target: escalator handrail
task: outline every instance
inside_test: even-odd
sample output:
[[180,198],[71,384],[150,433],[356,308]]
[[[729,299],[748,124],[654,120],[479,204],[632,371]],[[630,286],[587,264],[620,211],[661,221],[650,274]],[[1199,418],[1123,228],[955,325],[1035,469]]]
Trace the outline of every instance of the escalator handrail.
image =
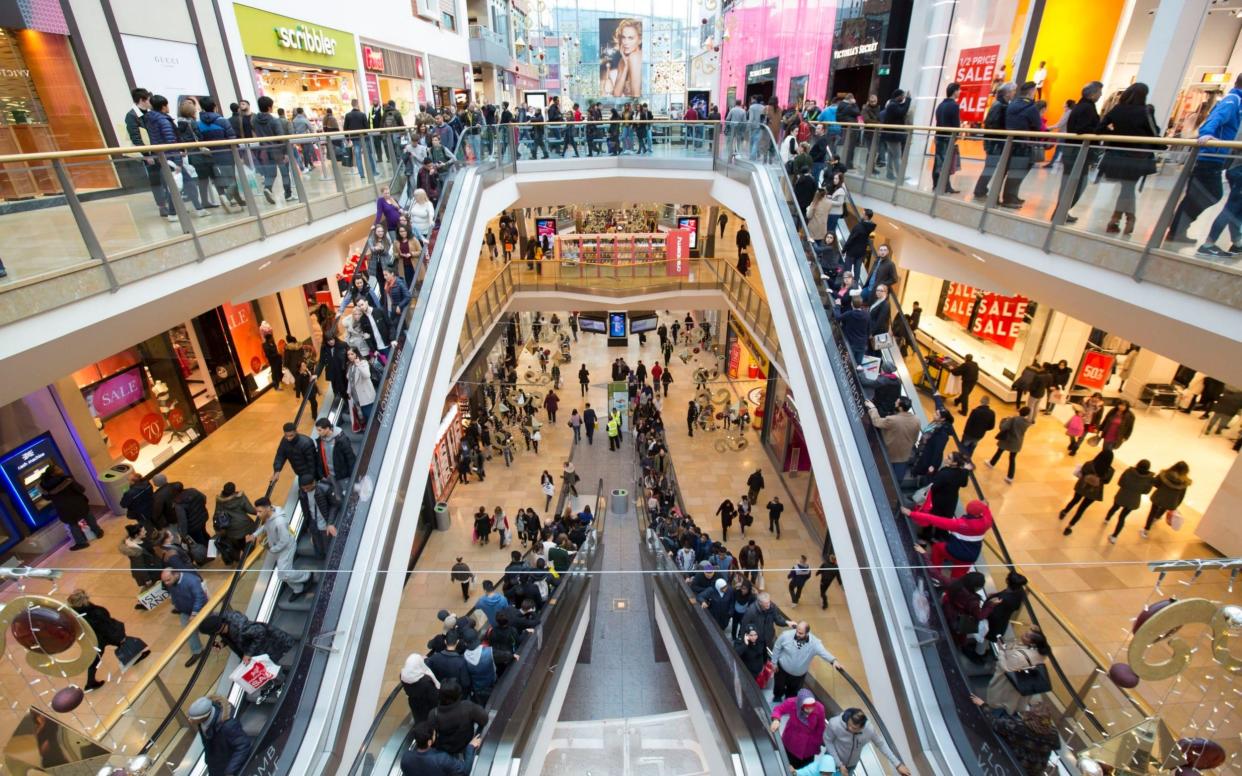
[[[1107,729],[1103,722],[1096,717],[1079,693],[1076,685],[1070,681],[1054,652],[1044,661],[1052,664],[1053,669],[1069,692],[1073,704],[1081,708],[1099,733],[1106,734]],[[893,321],[902,328],[901,335],[911,346],[917,357],[924,374],[928,374],[929,365],[901,306],[895,295],[890,294],[889,298],[895,312]],[[1017,570],[1017,565],[1009,552],[998,525],[995,521],[989,533],[996,543],[993,550],[1010,570]],[[1030,599],[1030,594],[1023,597],[1023,606],[1033,628],[1043,631],[1039,618]],[[986,495],[972,467],[967,473],[976,497],[986,502]],[[1148,710],[1125,689],[1118,687],[1121,693],[1140,715],[1148,716]],[[846,206],[855,219],[859,219],[859,209],[847,189]],[[961,449],[961,438],[955,425],[949,425],[949,433],[957,448]],[[1049,609],[1054,619],[1063,630],[1072,634],[1072,630],[1057,613]],[[875,256],[875,246],[873,237],[868,237],[869,256]],[[1092,657],[1101,671],[1108,670]]]
[[[406,347],[406,336],[415,318],[424,313],[422,305],[411,303],[403,313],[396,333],[390,339],[390,350],[371,415],[365,427],[363,443],[346,489],[346,501],[339,507],[336,526],[339,535],[332,542],[327,568],[336,560],[335,567],[340,568],[349,535],[355,523],[359,479],[367,471],[373,457],[381,453],[377,448],[382,424],[381,419],[388,407],[389,400],[395,401],[396,388],[393,384],[399,365],[410,358],[411,349]],[[327,609],[335,589],[336,575],[328,574],[317,588],[299,642],[290,675],[309,670],[314,648],[311,642],[311,633],[328,615]],[[251,763],[264,748],[263,743],[271,737],[274,725],[294,697],[299,701],[307,688],[305,681],[289,682],[277,702],[277,709],[269,715],[261,733],[254,737],[255,743],[247,763]],[[457,204],[451,193],[456,176],[450,176],[443,187],[428,239],[429,251],[436,247],[436,235],[450,214],[450,203]],[[440,257],[436,253],[422,267],[423,278]],[[401,175],[399,167],[394,180]]]
[[[912,555],[913,539],[907,520],[897,518],[902,501],[893,468],[881,439],[862,409],[864,394],[850,358],[843,348],[844,339],[835,317],[826,315],[822,305],[814,314],[823,317],[821,325],[833,341],[827,352],[833,375],[844,395],[857,405],[856,422],[850,424],[860,449],[869,452],[878,465],[863,472],[880,515],[881,527],[896,530],[896,536],[885,530],[890,552],[905,562],[906,568],[897,571],[910,574],[910,594],[918,593],[920,584],[926,591],[933,591],[925,561]],[[784,168],[751,162],[744,163],[770,175],[783,213],[778,225],[787,223],[792,230],[786,235],[806,259],[796,265],[806,289],[823,301],[824,290],[811,273],[810,266],[818,267],[817,257],[804,236],[810,233],[793,195],[794,189]],[[940,646],[931,645],[931,650],[919,648],[924,658],[939,666],[939,671],[931,670],[927,677],[935,684],[941,680],[948,695],[935,692],[935,701],[942,711],[946,723],[952,720],[965,732],[961,711],[965,709],[957,695],[969,696],[970,690],[954,655],[940,652]],[[991,742],[1005,755],[1007,772],[1020,773],[1022,767],[976,708],[972,731]],[[938,597],[928,592],[929,616],[927,623],[940,637],[935,642],[939,645],[949,631]],[[950,724],[951,739],[965,763],[978,762],[978,754],[967,738],[957,735]],[[771,143],[776,141],[765,124],[762,129]],[[782,195],[788,191],[789,200]]]

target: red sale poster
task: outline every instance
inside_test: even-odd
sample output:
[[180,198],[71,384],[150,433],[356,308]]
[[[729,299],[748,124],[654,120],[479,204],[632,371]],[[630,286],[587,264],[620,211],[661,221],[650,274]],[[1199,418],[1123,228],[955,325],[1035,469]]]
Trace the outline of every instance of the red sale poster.
[[954,78],[961,86],[961,95],[959,103],[961,121],[971,123],[981,123],[984,118],[999,55],[999,45],[992,45],[961,50]]
[[980,338],[995,342],[1011,350],[1025,320],[1029,299],[1020,295],[1010,297],[987,293],[979,303],[971,329],[971,333]]
[[1087,351],[1084,355],[1074,384],[1094,390],[1102,390],[1105,386],[1113,368],[1114,358],[1112,354],[1096,351]]
[[944,302],[943,311],[945,316],[965,327],[969,325],[976,294],[976,288],[965,284],[950,281],[948,293]]

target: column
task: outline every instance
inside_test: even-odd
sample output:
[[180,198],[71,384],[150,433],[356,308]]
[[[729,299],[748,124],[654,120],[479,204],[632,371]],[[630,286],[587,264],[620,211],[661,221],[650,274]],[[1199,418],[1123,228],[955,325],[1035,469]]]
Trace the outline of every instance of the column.
[[[940,100],[940,81],[949,82],[949,78],[942,79],[942,72],[947,67],[952,68],[957,63],[946,63],[945,59],[954,11],[955,0],[915,0],[911,16],[912,22],[907,40],[903,78],[905,88],[911,92],[912,110],[911,124],[918,126],[931,126],[935,107]],[[907,178],[918,179],[926,165],[919,163],[925,158],[930,140],[928,133],[916,133],[911,141]]]
[[1186,74],[1199,33],[1206,19],[1211,0],[1161,0],[1157,9],[1138,74],[1137,79],[1150,87],[1149,102],[1154,105],[1157,120],[1162,126],[1171,114],[1175,98]]
[[1242,522],[1236,518],[1242,506],[1242,456],[1238,456],[1234,461],[1219,489],[1206,510],[1195,532],[1197,536],[1213,548],[1227,557],[1242,557]]
[[1177,371],[1179,364],[1146,348],[1142,348],[1129,356],[1131,360],[1122,390],[1123,394],[1135,401],[1141,397],[1143,386],[1150,383],[1159,384],[1170,383]]

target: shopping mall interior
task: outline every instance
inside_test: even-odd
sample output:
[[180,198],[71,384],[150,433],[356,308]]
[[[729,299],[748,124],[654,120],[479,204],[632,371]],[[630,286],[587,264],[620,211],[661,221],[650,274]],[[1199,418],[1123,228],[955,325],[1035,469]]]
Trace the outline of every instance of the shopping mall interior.
[[164,6],[151,0],[68,1],[0,16],[0,504],[0,772],[126,776],[281,774],[743,774],[1177,776],[1242,773],[1242,522],[1242,395],[1241,168],[1242,4],[1218,0],[895,0],[891,2],[555,3],[364,0],[354,12],[266,0]]

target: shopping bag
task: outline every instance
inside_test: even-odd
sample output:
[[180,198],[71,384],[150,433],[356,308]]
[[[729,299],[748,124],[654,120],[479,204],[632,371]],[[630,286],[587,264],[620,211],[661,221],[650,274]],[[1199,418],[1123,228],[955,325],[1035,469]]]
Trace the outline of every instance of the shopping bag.
[[282,383],[285,385],[290,386],[294,385],[295,381],[294,375],[292,373],[287,367],[282,370]]
[[761,688],[766,688],[768,684],[771,680],[774,674],[775,670],[774,664],[770,661],[766,661],[764,666],[756,677],[756,683]]
[[1174,530],[1180,530],[1184,523],[1184,517],[1176,510],[1168,510],[1165,515],[1166,523]]
[[206,559],[213,559],[219,556],[219,550],[217,546],[217,538],[210,538],[207,544],[206,551]]
[[253,657],[250,661],[241,663],[231,674],[229,678],[249,695],[256,693],[276,678],[280,671],[280,666],[270,659],[267,654]]
[[140,591],[137,597],[137,602],[147,610],[152,610],[169,598],[169,594],[161,582],[156,582]]
[[116,658],[120,663],[123,671],[127,669],[135,663],[138,658],[148,648],[146,642],[139,638],[131,636],[127,636],[123,641],[115,650]]

